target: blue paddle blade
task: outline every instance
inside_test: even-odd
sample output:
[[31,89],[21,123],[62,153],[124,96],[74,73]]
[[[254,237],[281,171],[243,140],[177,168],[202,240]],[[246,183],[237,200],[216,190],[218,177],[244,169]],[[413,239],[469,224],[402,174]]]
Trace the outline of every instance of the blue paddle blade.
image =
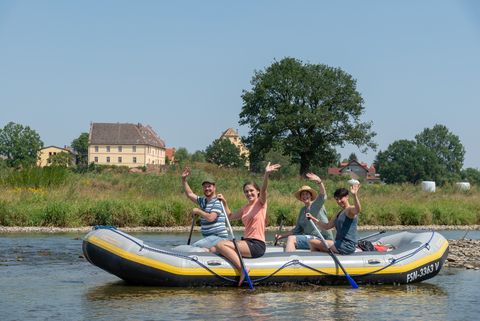
[[357,289],[359,288],[357,284],[350,276],[351,275],[346,274],[344,275],[348,278],[347,279],[352,287],[352,288]]
[[246,275],[246,277],[250,290],[253,290],[254,289],[253,284],[248,275]]

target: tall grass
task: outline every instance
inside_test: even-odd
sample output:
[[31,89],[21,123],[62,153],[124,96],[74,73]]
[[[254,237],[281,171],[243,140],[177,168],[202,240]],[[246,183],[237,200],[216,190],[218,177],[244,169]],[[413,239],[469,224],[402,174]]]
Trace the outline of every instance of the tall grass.
[[[163,174],[129,173],[122,171],[113,171],[78,173],[73,173],[66,169],[31,169],[20,171],[0,170],[0,225],[9,226],[47,226],[74,227],[91,225],[142,226],[166,226],[189,225],[191,221],[191,209],[196,206],[184,196],[180,177],[182,169],[173,167]],[[363,185],[359,194],[363,209],[360,218],[360,225],[421,225],[430,224],[451,225],[480,224],[480,193],[475,185],[469,192],[460,192],[453,186],[444,186],[435,193],[424,193],[418,186],[406,185]],[[225,195],[232,209],[237,209],[246,203],[242,190],[243,182],[254,180],[261,186],[263,175],[253,175],[245,171],[219,168],[210,164],[196,164],[188,181],[195,193],[201,194],[201,183],[204,177],[213,176],[216,180],[217,192]],[[299,209],[304,205],[291,195],[302,185],[316,186],[299,177],[279,178],[273,174],[269,183],[268,196],[268,224],[277,225],[279,216],[285,217],[284,225],[294,225]],[[335,214],[339,209],[332,196],[335,189],[339,187],[348,187],[345,180],[330,180],[325,180],[328,198],[325,204],[330,217]],[[231,222],[236,226],[240,222]]]

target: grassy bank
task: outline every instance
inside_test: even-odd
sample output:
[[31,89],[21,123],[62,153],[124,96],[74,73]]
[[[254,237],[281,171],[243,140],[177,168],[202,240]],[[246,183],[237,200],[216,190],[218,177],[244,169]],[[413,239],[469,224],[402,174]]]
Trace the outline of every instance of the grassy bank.
[[[190,225],[191,219],[190,212],[194,205],[187,200],[183,194],[180,178],[180,169],[170,168],[163,174],[128,173],[122,170],[84,173],[80,174],[60,169],[34,170],[18,172],[3,169],[0,173],[0,226],[41,226],[76,227],[92,225],[141,226],[169,226]],[[480,193],[475,185],[469,192],[459,192],[452,186],[446,186],[438,189],[436,193],[422,193],[419,186],[405,185],[363,185],[360,194],[363,209],[360,220],[360,225],[459,225],[480,224]],[[244,182],[253,179],[261,184],[261,176],[255,177],[245,171],[221,169],[207,163],[194,166],[189,182],[195,193],[201,193],[200,183],[206,175],[214,176],[217,181],[217,191],[226,195],[232,208],[237,208],[246,203],[241,188]],[[282,214],[288,218],[284,225],[294,225],[301,204],[291,194],[308,181],[297,178],[283,178],[272,176],[269,187],[269,225],[276,225],[278,216]],[[327,193],[330,197],[336,187],[346,186],[346,180],[336,181],[326,180]],[[333,215],[339,210],[332,197],[325,202],[329,215]]]

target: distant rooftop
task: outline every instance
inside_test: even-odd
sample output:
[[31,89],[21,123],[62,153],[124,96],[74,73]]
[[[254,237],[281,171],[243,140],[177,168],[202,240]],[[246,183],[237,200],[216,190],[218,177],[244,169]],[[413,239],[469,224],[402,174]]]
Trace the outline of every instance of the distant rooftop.
[[95,145],[95,144],[102,145],[110,144],[113,145],[148,145],[161,148],[165,148],[165,143],[155,132],[149,125],[145,126],[139,123],[138,124],[124,123],[92,123],[90,130],[89,143]]

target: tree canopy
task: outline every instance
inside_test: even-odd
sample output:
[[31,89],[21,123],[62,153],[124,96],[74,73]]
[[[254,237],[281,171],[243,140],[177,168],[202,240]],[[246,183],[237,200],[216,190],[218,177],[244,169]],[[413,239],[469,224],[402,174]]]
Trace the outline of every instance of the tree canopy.
[[241,154],[239,149],[232,143],[227,139],[223,138],[219,138],[212,142],[212,144],[207,147],[205,151],[206,161],[212,163],[216,164],[219,166],[230,168],[241,168],[245,167],[245,158]]
[[372,138],[376,135],[371,129],[371,122],[361,122],[360,117],[364,110],[362,97],[356,89],[356,80],[350,75],[339,68],[335,68],[320,64],[305,63],[293,58],[285,58],[276,62],[262,71],[256,71],[251,81],[252,89],[248,91],[244,90],[242,95],[243,107],[240,116],[240,124],[249,126],[250,130],[245,142],[251,153],[251,165],[256,166],[275,143],[280,145],[283,152],[290,157],[294,163],[300,164],[300,173],[306,173],[312,165],[325,167],[334,163],[337,158],[335,147],[350,143],[364,150],[377,147]]
[[179,147],[175,152],[174,156],[175,162],[179,164],[183,164],[188,161],[189,161],[190,157],[190,154],[189,154],[187,149],[183,147]]
[[78,138],[74,139],[71,143],[72,148],[75,150],[76,154],[77,164],[81,166],[87,166],[88,164],[88,146],[89,134],[85,132],[80,134]]
[[437,160],[443,169],[444,173],[452,173],[459,174],[463,166],[465,150],[458,136],[450,132],[446,126],[437,124],[432,128],[426,128],[419,134],[415,136],[417,142],[433,152],[435,155]]
[[387,149],[378,153],[375,162],[376,167],[378,172],[386,183],[403,183],[405,182],[416,183],[421,180],[432,180],[441,185],[446,182],[455,180],[460,178],[464,155],[465,151],[458,137],[448,131],[446,127],[442,125],[436,125],[431,129],[425,129],[419,134],[415,136],[416,141],[404,140],[399,140],[389,145]]
[[0,155],[4,156],[8,165],[14,167],[26,167],[35,166],[39,155],[39,151],[43,148],[43,143],[40,138],[39,134],[28,126],[24,126],[20,124],[10,122],[2,129],[0,129]]
[[49,159],[50,166],[63,167],[67,167],[71,166],[73,162],[70,154],[66,152],[61,152],[50,156]]

